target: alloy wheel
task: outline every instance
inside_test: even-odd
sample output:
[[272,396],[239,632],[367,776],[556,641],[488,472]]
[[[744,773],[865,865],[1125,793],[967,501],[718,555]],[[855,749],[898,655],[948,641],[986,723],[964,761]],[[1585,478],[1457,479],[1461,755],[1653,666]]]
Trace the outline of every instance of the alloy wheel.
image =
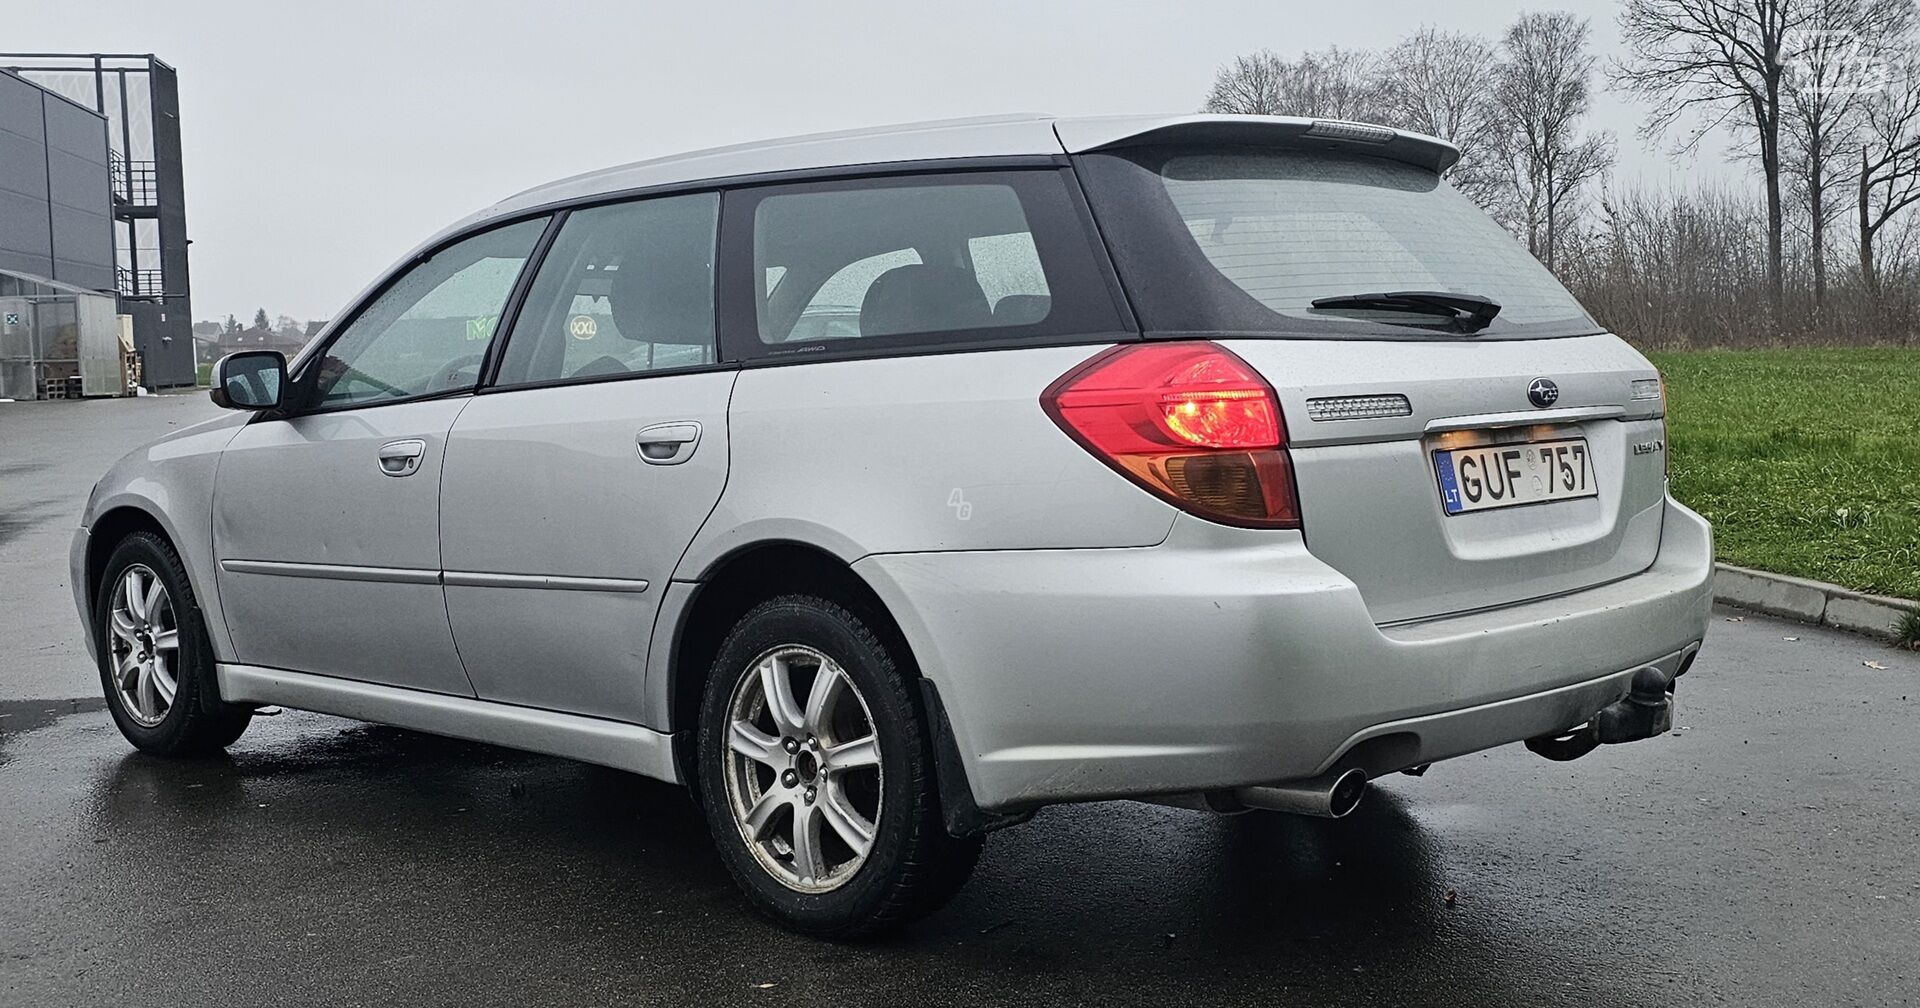
[[845,670],[820,650],[792,643],[770,649],[744,669],[729,701],[724,778],[732,816],[749,849],[769,874],[789,888],[806,894],[833,891],[851,878],[867,860],[880,821],[882,797],[880,755],[876,727],[866,702]]
[[152,728],[162,724],[171,708],[178,688],[179,632],[177,617],[164,583],[150,567],[135,563],[121,573],[109,606],[108,623],[112,681],[126,714],[142,727]]

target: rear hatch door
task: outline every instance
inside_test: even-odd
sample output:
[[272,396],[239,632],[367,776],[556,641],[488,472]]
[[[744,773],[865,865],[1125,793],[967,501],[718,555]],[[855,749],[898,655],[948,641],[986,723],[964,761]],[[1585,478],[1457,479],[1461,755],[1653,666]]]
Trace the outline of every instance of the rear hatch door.
[[1101,233],[1147,339],[1213,339],[1256,367],[1278,392],[1286,419],[1307,546],[1358,584],[1376,622],[1393,623],[1491,607],[1585,588],[1646,569],[1657,552],[1664,493],[1663,409],[1657,373],[1640,354],[1601,327],[1526,249],[1441,176],[1456,152],[1441,141],[1373,126],[1257,117],[1194,117],[1059,127]]
[[[1287,424],[1308,549],[1358,584],[1376,622],[1391,623],[1490,607],[1579,589],[1628,576],[1651,566],[1658,548],[1665,487],[1665,452],[1657,373],[1638,353],[1613,336],[1562,339],[1424,343],[1247,339],[1220,342],[1262,372],[1279,396]],[[1558,391],[1550,406],[1536,406],[1528,393],[1542,379]]]

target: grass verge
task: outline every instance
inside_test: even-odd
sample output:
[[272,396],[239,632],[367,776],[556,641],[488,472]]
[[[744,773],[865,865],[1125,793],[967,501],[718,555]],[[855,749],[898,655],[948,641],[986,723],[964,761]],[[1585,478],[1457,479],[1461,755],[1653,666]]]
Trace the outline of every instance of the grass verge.
[[1714,522],[1718,556],[1729,563],[1835,583],[1860,591],[1920,599],[1920,350],[1880,349],[1788,349],[1649,353],[1667,381],[1669,446],[1673,495]]

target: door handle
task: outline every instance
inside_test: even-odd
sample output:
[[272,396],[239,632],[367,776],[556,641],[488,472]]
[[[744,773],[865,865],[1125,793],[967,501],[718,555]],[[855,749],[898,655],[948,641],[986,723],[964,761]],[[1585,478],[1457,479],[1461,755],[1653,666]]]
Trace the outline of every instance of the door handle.
[[378,459],[381,470],[385,475],[393,477],[402,477],[410,475],[418,470],[426,445],[423,439],[406,439],[385,444],[378,450]]
[[655,465],[675,465],[688,461],[697,447],[701,434],[701,425],[695,421],[680,421],[650,425],[639,431],[637,437],[637,447],[643,461]]

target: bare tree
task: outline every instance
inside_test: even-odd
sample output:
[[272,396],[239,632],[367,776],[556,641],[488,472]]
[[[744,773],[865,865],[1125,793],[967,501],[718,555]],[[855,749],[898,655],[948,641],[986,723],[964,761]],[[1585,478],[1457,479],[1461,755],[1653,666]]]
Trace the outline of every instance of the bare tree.
[[1851,153],[1862,108],[1872,94],[1884,87],[1885,68],[1894,51],[1904,43],[1910,45],[1914,14],[1911,0],[1808,0],[1814,12],[1808,29],[1788,40],[1784,86],[1782,168],[1795,179],[1806,201],[1814,307],[1817,312],[1827,301],[1827,231],[1839,209],[1827,199],[1830,188],[1847,179]]
[[1382,59],[1377,90],[1379,111],[1386,123],[1451,140],[1461,151],[1461,159],[1448,173],[1453,185],[1485,208],[1495,203],[1501,178],[1493,148],[1503,111],[1494,96],[1498,78],[1494,45],[1481,37],[1424,26],[1388,51]]
[[1909,55],[1896,66],[1885,89],[1869,96],[1862,106],[1861,154],[1856,184],[1856,205],[1858,217],[1858,252],[1862,278],[1870,297],[1877,301],[1883,296],[1881,263],[1876,255],[1876,243],[1886,226],[1908,208],[1920,202],[1920,56]]
[[1613,150],[1610,134],[1582,132],[1579,124],[1591,105],[1590,81],[1595,60],[1587,51],[1588,27],[1586,20],[1564,12],[1538,13],[1523,13],[1510,27],[1503,42],[1505,58],[1498,67],[1494,96],[1504,115],[1504,126],[1495,143],[1530,251],[1550,268],[1555,267],[1557,248],[1564,233],[1574,225],[1583,189],[1612,166]]
[[1709,186],[1687,192],[1629,186],[1606,193],[1600,200],[1600,226],[1564,251],[1558,274],[1603,325],[1649,346],[1749,345],[1763,336],[1751,324],[1751,305],[1765,293],[1765,241],[1757,199],[1747,193]]
[[1221,113],[1311,116],[1342,119],[1374,120],[1379,118],[1378,58],[1366,50],[1342,49],[1336,46],[1289,60],[1267,50],[1239,57],[1219,70],[1202,110]]
[[1743,119],[1750,127],[1764,181],[1768,221],[1768,293],[1776,324],[1784,324],[1783,217],[1780,146],[1786,52],[1790,36],[1808,26],[1815,6],[1802,0],[1625,0],[1620,18],[1623,40],[1631,56],[1614,64],[1614,83],[1656,103],[1645,130],[1650,136],[1663,133],[1698,109],[1706,116],[1692,120],[1681,150],[1694,150],[1705,133],[1731,119]]
[[[1601,195],[1596,226],[1573,233],[1561,251],[1557,274],[1604,326],[1648,347],[1746,347],[1791,344],[1911,345],[1920,332],[1920,216],[1911,209],[1890,219],[1874,249],[1885,292],[1875,299],[1851,271],[1834,275],[1825,311],[1811,312],[1811,288],[1804,283],[1788,283],[1788,325],[1778,330],[1754,324],[1755,308],[1767,298],[1767,238],[1762,196],[1757,190],[1710,185],[1675,189],[1628,186],[1614,187]],[[1810,242],[1788,241],[1789,278],[1803,276]]]
[[1288,96],[1283,92],[1283,81],[1289,74],[1287,62],[1268,48],[1254,53],[1235,57],[1232,63],[1219,69],[1202,110],[1214,113],[1259,115],[1280,115],[1289,112],[1284,106]]

